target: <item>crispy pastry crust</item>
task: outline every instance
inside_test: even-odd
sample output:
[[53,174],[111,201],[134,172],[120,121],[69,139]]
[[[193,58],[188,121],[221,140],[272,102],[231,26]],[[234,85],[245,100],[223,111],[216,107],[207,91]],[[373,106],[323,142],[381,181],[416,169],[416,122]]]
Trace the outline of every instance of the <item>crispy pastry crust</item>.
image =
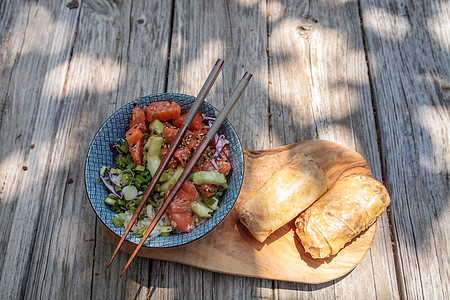
[[309,206],[327,190],[328,179],[317,163],[307,156],[303,154],[297,154],[285,165],[267,181],[263,184],[261,188],[253,194],[236,205],[236,210],[241,221],[258,241],[263,242],[270,234],[298,216],[298,214]]
[[383,185],[374,179],[364,175],[354,174],[346,177],[336,182],[331,189],[306,210],[299,215],[295,222],[296,232],[305,250],[314,258],[323,258],[337,253],[350,241],[375,222],[378,216],[383,212],[390,202],[390,198],[386,189]]

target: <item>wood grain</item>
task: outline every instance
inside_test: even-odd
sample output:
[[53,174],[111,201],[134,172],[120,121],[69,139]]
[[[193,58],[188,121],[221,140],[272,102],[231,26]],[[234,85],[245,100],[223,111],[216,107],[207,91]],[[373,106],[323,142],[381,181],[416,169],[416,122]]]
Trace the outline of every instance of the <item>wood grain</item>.
[[[231,274],[270,279],[311,283],[323,283],[339,277],[349,272],[360,262],[371,246],[376,230],[376,225],[372,226],[362,234],[356,238],[335,256],[325,259],[314,259],[305,252],[298,239],[294,234],[294,225],[292,221],[275,232],[263,243],[257,242],[240,222],[236,213],[233,209],[229,216],[215,229],[205,237],[186,246],[168,249],[154,249],[145,247],[139,252],[140,256],[177,262],[213,271]],[[305,153],[317,162],[325,172],[330,182],[330,187],[336,180],[350,174],[363,174],[371,176],[370,170],[362,157],[354,151],[332,142],[320,140],[311,140],[269,150],[255,151],[244,149],[245,167],[243,186],[237,201],[240,201],[256,190],[296,153]],[[119,237],[103,226],[105,235],[113,244],[117,244]],[[136,246],[132,243],[128,242],[122,249],[126,252],[132,252]]]
[[[4,298],[124,298],[307,299],[335,299],[450,298],[449,247],[449,114],[450,68],[449,3],[443,0],[401,1],[370,0],[350,1],[237,0],[233,1],[145,1],[79,0],[79,8],[69,9],[66,2],[50,0],[22,1],[0,0],[0,225],[0,289]],[[128,256],[123,253],[112,270],[103,269],[113,248],[104,237],[77,179],[82,174],[84,154],[93,135],[104,120],[121,105],[135,98],[157,92],[180,92],[195,95],[213,63],[219,56],[226,59],[225,69],[207,100],[220,109],[245,68],[256,75],[235,112],[230,118],[246,148],[261,150],[317,138],[335,141],[362,154],[375,178],[385,183],[392,197],[389,223],[386,213],[379,218],[374,242],[365,259],[347,276],[328,283],[315,285],[228,275],[159,260],[140,259],[124,281],[116,278]],[[389,225],[392,229],[392,246]]]
[[[370,79],[365,57],[365,52],[360,25],[358,5],[357,1],[323,1],[305,2],[304,1],[269,1],[267,9],[268,20],[269,80],[268,88],[270,100],[271,146],[276,147],[314,138],[335,141],[360,153],[366,160],[376,180],[383,181],[377,143],[376,126],[373,114],[370,86]],[[395,269],[387,214],[383,214],[378,221],[378,228],[374,243],[365,260],[343,280],[337,281],[332,285],[318,285],[314,290],[313,296],[319,299],[331,299],[341,294],[347,294],[359,299],[375,296],[384,300],[398,297]],[[311,290],[308,285],[280,283],[276,283],[281,298],[293,298],[300,297],[298,290]],[[304,297],[309,297],[312,293],[306,293]]]
[[[75,298],[86,299],[93,296],[101,298],[111,293],[109,287],[114,281],[96,281],[101,273],[95,270],[96,254],[96,231],[91,229],[96,228],[96,220],[89,208],[89,204],[83,192],[79,188],[82,182],[85,154],[89,146],[90,139],[100,125],[114,110],[114,100],[121,70],[123,64],[121,59],[124,55],[126,47],[119,42],[127,37],[128,29],[122,31],[121,22],[128,21],[130,6],[103,1],[85,1],[77,10],[69,10],[65,5],[57,6],[68,13],[75,14],[78,22],[72,27],[76,34],[70,44],[66,65],[55,68],[46,77],[46,83],[58,78],[64,78],[65,84],[57,102],[60,106],[59,116],[48,116],[58,131],[51,137],[52,154],[46,193],[42,200],[43,204],[39,211],[41,224],[36,230],[36,245],[31,266],[30,287],[26,291],[25,298]],[[128,290],[138,291],[137,287],[122,281],[114,284],[122,290],[117,294],[125,296]],[[136,281],[147,281],[147,275],[131,270],[130,275],[138,275]],[[147,261],[138,261],[137,266],[144,268],[149,265]],[[80,288],[88,281],[97,289],[91,289],[91,285]],[[73,184],[67,184],[67,178],[72,178]]]
[[[93,106],[91,110],[93,115],[102,116],[91,125],[98,128],[108,116],[125,104],[141,96],[164,91],[167,81],[168,54],[169,48],[172,7],[171,1],[137,1],[133,2],[99,1],[89,1],[84,9],[83,21],[81,34],[77,50],[82,51],[87,48],[96,57],[95,62],[107,54],[112,64],[110,70],[106,65],[100,81],[111,82],[114,88],[109,88],[98,94],[79,92],[86,97]],[[95,259],[92,272],[92,283],[95,288],[92,291],[92,299],[147,299],[150,289],[152,261],[139,258],[123,278],[119,280],[119,274],[128,259],[128,255],[119,254],[110,268],[105,267],[113,252],[114,248],[101,237],[101,227],[97,224],[94,255]],[[76,69],[80,69],[84,67],[85,62],[79,60]],[[89,130],[93,137],[97,128]],[[79,78],[78,80],[89,81],[89,78]],[[99,88],[106,88],[107,84],[101,84]],[[80,112],[87,109],[79,107]],[[73,83],[78,82],[76,76]],[[91,36],[99,37],[93,40]]]
[[[392,195],[391,215],[395,252],[400,292],[403,298],[448,299],[450,295],[450,263],[449,256],[450,250],[449,167],[450,123],[449,100],[450,95],[446,87],[450,86],[450,31],[444,30],[450,23],[450,9],[447,1],[433,1],[429,3],[409,1],[400,1],[388,5],[385,1],[361,1],[362,21],[369,57],[369,65],[372,76],[374,103],[377,108],[377,120],[380,132],[385,184]],[[410,13],[413,6],[415,14]]]
[[[2,146],[0,161],[1,176],[1,204],[0,215],[2,222],[2,232],[0,236],[0,288],[3,297],[9,299],[26,298],[26,295],[39,285],[28,284],[35,280],[35,269],[43,266],[49,257],[40,246],[41,241],[36,233],[38,228],[45,230],[49,218],[49,214],[41,214],[47,206],[58,207],[55,203],[63,193],[66,177],[61,176],[59,183],[49,181],[54,151],[52,140],[58,131],[57,123],[62,107],[61,99],[65,81],[71,45],[75,34],[77,12],[70,12],[58,6],[52,6],[51,1],[29,2],[1,2],[2,30],[1,49],[1,97],[0,136],[6,147]],[[64,268],[64,263],[56,260],[51,264]],[[53,71],[56,76],[49,80],[48,76]],[[39,30],[40,26],[46,30]],[[61,249],[54,249],[60,253]]]
[[[12,248],[1,254],[5,263],[0,284],[6,298],[74,298],[78,299],[99,298],[147,298],[149,275],[143,269],[149,269],[150,260],[139,259],[125,280],[117,280],[121,265],[116,265],[105,273],[104,260],[110,257],[111,246],[102,239],[96,240],[96,218],[90,209],[85,194],[80,188],[85,156],[91,139],[104,120],[125,102],[133,99],[141,89],[160,91],[164,88],[167,61],[155,56],[148,56],[147,65],[153,65],[158,71],[148,70],[140,76],[138,66],[144,63],[141,56],[130,55],[128,51],[139,52],[142,47],[136,40],[129,46],[122,41],[129,41],[134,34],[143,34],[139,21],[144,11],[150,14],[159,10],[159,17],[170,19],[170,8],[157,4],[147,7],[134,6],[134,12],[130,3],[117,3],[110,1],[85,1],[77,10],[70,10],[64,5],[56,5],[48,1],[31,7],[28,32],[21,53],[10,84],[10,89],[16,93],[9,101],[15,106],[5,110],[4,124],[10,127],[2,127],[2,135],[11,130],[18,131],[13,137],[23,133],[17,142],[23,143],[24,158],[17,156],[15,164],[22,160],[29,167],[25,177],[27,184],[20,190],[10,189],[8,193],[17,193],[17,204],[2,205],[1,213],[10,215],[14,229],[5,231],[11,236],[8,242],[1,243]],[[170,21],[153,28],[155,35],[148,34],[157,48],[166,43],[160,50],[167,54]],[[150,72],[163,80],[162,84],[156,80],[148,82],[140,78]],[[28,118],[19,114],[28,99],[33,102],[28,103]],[[4,166],[22,173],[21,164],[14,168],[10,164],[15,161],[6,160],[9,164]],[[37,25],[45,26],[51,33],[44,34],[40,29],[36,36]],[[136,88],[135,80],[142,81],[142,88]],[[30,85],[22,90],[23,81],[29,81]],[[132,29],[128,27],[132,19],[137,20]],[[20,119],[25,120],[19,127],[14,123]],[[147,45],[148,40],[140,37],[139,41]],[[128,55],[133,65],[127,68]],[[36,146],[32,151],[29,147],[33,142]],[[73,184],[66,183],[68,178],[72,178]],[[30,249],[30,251],[17,251],[17,249]],[[128,258],[124,254],[118,261]],[[20,185],[20,180],[10,186]],[[14,114],[18,119],[8,118]],[[12,145],[14,141],[4,140]],[[60,53],[54,49],[62,48]],[[10,194],[7,199],[15,198]],[[44,49],[38,46],[44,43]]]
[[[257,4],[253,1],[227,1],[222,0],[213,2],[205,1],[175,1],[174,5],[172,34],[167,91],[196,95],[217,58],[223,58],[225,62],[222,72],[206,100],[221,110],[246,69],[254,75],[248,87],[228,117],[235,128],[244,146],[253,149],[262,149],[269,148],[268,117],[264,114],[267,110],[267,98],[265,86],[261,87],[259,83],[267,84],[267,56],[265,52],[266,32],[265,2],[261,1]],[[214,273],[184,266],[165,261],[154,261],[152,273],[163,269],[165,276],[152,276],[152,286],[172,286],[173,279],[181,273],[190,280],[177,289],[165,289],[164,297],[189,299],[200,298],[239,299],[256,297],[267,298],[273,297],[272,282],[268,280],[246,278]],[[192,285],[189,282],[202,283],[200,287],[196,284]],[[241,114],[244,110],[248,114]]]

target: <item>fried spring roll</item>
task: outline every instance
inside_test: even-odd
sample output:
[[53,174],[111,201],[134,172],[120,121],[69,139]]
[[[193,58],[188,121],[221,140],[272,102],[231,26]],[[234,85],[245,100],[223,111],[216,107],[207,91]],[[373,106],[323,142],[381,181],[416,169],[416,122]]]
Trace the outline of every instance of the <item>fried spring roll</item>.
[[298,214],[309,206],[327,190],[328,180],[324,173],[315,161],[303,154],[297,154],[285,165],[276,173],[264,183],[260,189],[241,202],[236,204],[236,209],[241,222],[245,225],[250,232],[258,241],[262,242],[272,233],[298,216]]
[[390,198],[386,189],[381,183],[369,177],[362,175],[354,174],[346,177],[336,182],[331,189],[307,209],[299,215],[295,222],[296,232],[306,252],[310,253],[313,258],[323,258],[337,253],[350,241],[375,222],[378,216],[383,212],[390,202]]

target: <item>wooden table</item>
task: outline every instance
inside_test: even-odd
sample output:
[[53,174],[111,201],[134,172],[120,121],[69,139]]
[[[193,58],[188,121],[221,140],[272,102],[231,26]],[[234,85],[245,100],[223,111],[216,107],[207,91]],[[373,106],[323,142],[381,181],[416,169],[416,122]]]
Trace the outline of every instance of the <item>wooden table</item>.
[[[81,0],[73,9],[66,6],[69,1],[4,1],[0,2],[0,236],[0,293],[3,299],[146,299],[250,299],[382,299],[401,298],[450,299],[449,150],[450,144],[450,4],[444,0],[358,1],[260,1],[256,0],[216,1],[131,1]],[[89,143],[99,127],[116,109],[138,97],[161,92],[174,92],[196,95],[217,58],[225,58],[225,66],[207,101],[221,108],[245,69],[255,74],[252,82],[229,117],[246,148],[260,150],[316,138],[334,141],[360,152],[367,161],[375,177],[386,185],[392,198],[391,207],[380,218],[374,243],[363,261],[349,274],[331,282],[315,285],[242,277],[216,273],[170,262],[137,258],[121,280],[118,275],[130,255],[121,252],[110,269],[105,268],[114,248],[105,238],[84,191],[84,162]]]

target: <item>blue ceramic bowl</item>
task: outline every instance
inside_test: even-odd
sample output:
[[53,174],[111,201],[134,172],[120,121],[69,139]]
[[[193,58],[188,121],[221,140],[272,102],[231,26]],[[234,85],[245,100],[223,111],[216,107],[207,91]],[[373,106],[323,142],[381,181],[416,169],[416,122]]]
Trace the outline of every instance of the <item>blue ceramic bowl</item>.
[[[137,99],[129,103],[118,110],[102,125],[92,141],[87,154],[85,169],[85,183],[88,197],[97,216],[109,229],[120,237],[124,234],[124,227],[116,228],[112,222],[115,213],[110,210],[103,201],[109,193],[102,183],[96,185],[94,182],[99,178],[99,172],[102,166],[112,166],[112,154],[109,147],[109,143],[114,143],[125,136],[125,127],[129,122],[133,108],[138,103],[141,108],[150,103],[159,101],[172,100],[180,105],[183,113],[187,112],[196,98],[181,94],[156,94]],[[211,231],[222,222],[231,210],[239,194],[243,180],[244,162],[241,144],[237,135],[230,122],[226,120],[220,129],[218,134],[223,134],[230,143],[228,146],[230,154],[229,158],[232,166],[232,173],[228,181],[228,188],[223,195],[218,210],[214,213],[213,217],[195,228],[190,233],[174,234],[167,237],[149,237],[143,245],[147,247],[156,247],[160,248],[180,246],[198,239]],[[199,110],[206,116],[213,116],[217,109],[205,102]],[[131,233],[127,236],[127,240],[136,244],[141,240]]]

